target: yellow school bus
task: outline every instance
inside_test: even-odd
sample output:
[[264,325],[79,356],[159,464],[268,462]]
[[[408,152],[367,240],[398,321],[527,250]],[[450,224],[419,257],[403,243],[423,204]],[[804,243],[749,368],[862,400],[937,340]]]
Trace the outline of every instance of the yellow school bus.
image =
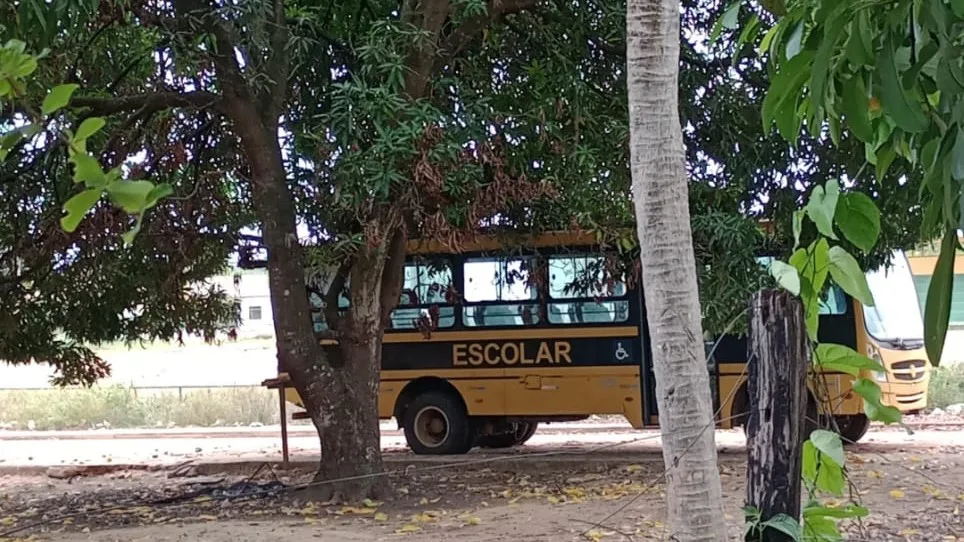
[[875,301],[874,307],[861,306],[862,322],[866,338],[866,354],[883,365],[888,370],[871,375],[882,388],[882,401],[908,413],[915,413],[926,406],[930,372],[930,367],[924,346],[924,327],[920,309],[920,303],[909,260],[903,251],[896,251],[892,254],[890,266],[868,273],[867,280]]
[[[534,434],[539,423],[580,420],[592,415],[622,415],[635,429],[658,425],[653,368],[641,288],[624,282],[591,279],[611,275],[601,272],[606,259],[594,236],[564,232],[544,234],[508,245],[494,238],[483,238],[455,254],[434,243],[411,241],[401,301],[392,315],[384,339],[378,413],[382,419],[396,418],[411,449],[418,454],[460,454],[476,446],[501,449],[521,444]],[[708,367],[720,429],[740,425],[748,409],[746,386],[746,338],[729,336],[720,339]],[[845,374],[823,374],[813,412],[833,412],[845,437],[856,442],[869,427],[860,398],[850,389],[851,377]],[[861,307],[839,289],[832,289],[821,313],[820,340],[845,344],[862,351],[871,351]],[[326,328],[320,296],[312,294],[316,330]],[[302,405],[296,391],[288,389],[288,401]]]

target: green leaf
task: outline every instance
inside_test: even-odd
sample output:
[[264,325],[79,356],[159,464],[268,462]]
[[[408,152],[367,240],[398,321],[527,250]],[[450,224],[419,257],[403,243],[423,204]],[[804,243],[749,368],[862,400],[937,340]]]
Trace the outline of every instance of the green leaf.
[[786,111],[789,107],[795,114],[800,88],[808,77],[810,65],[813,58],[813,53],[805,50],[788,61],[782,64],[778,73],[774,76],[763,102],[762,110],[763,128],[768,133],[779,111]]
[[950,155],[951,163],[951,175],[953,179],[960,181],[964,181],[964,129],[959,129],[955,143]]
[[876,243],[880,233],[880,212],[872,199],[863,193],[849,192],[841,195],[838,202],[835,218],[836,223],[846,239],[865,252],[870,252]]
[[846,55],[849,61],[855,65],[860,66],[873,64],[874,58],[871,36],[867,19],[867,10],[860,10],[851,24],[850,33],[850,37],[846,46]]
[[844,540],[841,535],[835,521],[821,516],[813,516],[815,517],[805,519],[803,527],[804,533],[804,539],[810,542],[841,542]]
[[738,23],[738,18],[741,5],[741,1],[735,1],[728,6],[722,16],[716,22],[711,30],[710,39],[711,42],[716,41],[721,34],[723,29],[733,29],[737,27]]
[[843,33],[844,27],[847,21],[842,15],[844,4],[840,4],[829,17],[824,26],[824,35],[813,61],[812,78],[810,86],[811,98],[814,102],[814,107],[818,118],[814,124],[821,124],[821,112],[824,108],[824,100],[826,99],[827,83],[829,76],[831,60],[837,41]]
[[0,161],[6,158],[9,153],[24,137],[24,130],[21,128],[16,128],[5,134],[0,141]]
[[877,162],[875,170],[875,174],[878,181],[884,182],[883,181],[886,174],[896,157],[896,153],[893,147],[889,145],[885,145],[877,154]]
[[775,37],[782,27],[783,19],[777,24],[773,26],[764,34],[757,51],[760,56],[768,52]]
[[835,179],[831,179],[823,186],[815,186],[805,209],[808,215],[815,224],[821,234],[832,239],[837,239],[832,226],[835,212],[839,195],[839,184]]
[[78,128],[73,138],[73,141],[82,141],[87,139],[101,129],[106,123],[105,119],[98,117],[91,117],[84,120]]
[[814,364],[819,366],[823,371],[834,371],[845,372],[857,378],[863,370],[884,372],[885,368],[877,362],[844,345],[829,343],[819,343],[814,352]]
[[143,214],[138,214],[136,222],[132,229],[122,234],[122,239],[126,247],[128,247],[132,245],[134,241],[142,226]]
[[786,514],[781,513],[774,516],[766,521],[761,523],[761,527],[766,528],[771,528],[789,536],[792,540],[797,541],[801,540],[802,534],[802,529],[800,524],[793,518]]
[[64,230],[71,233],[75,230],[89,210],[96,204],[102,194],[102,190],[98,189],[87,189],[73,196],[63,206],[63,210],[68,214],[61,218],[61,225]]
[[935,81],[939,90],[944,93],[952,96],[964,92],[964,81],[962,81],[959,66],[956,59],[948,58],[948,55],[952,54],[950,47],[942,47],[942,55],[937,64]]
[[37,69],[38,65],[37,59],[31,56],[26,56],[21,58],[19,65],[11,74],[15,77],[24,78],[30,75]]
[[20,40],[14,39],[10,39],[4,44],[3,48],[11,50],[13,52],[21,54],[25,52],[26,48],[26,43]]
[[786,57],[788,60],[799,54],[802,48],[802,41],[804,25],[803,19],[796,23],[791,32],[786,44]]
[[802,282],[802,298],[805,305],[811,302],[817,303],[818,299],[817,295],[823,288],[829,269],[828,243],[825,238],[820,238],[805,249],[798,249],[791,255],[789,262],[800,274]]
[[42,104],[42,114],[49,115],[65,107],[69,102],[73,94],[80,86],[76,84],[65,84],[56,86],[52,89],[45,98]]
[[781,109],[777,111],[775,119],[778,131],[783,138],[795,146],[796,142],[799,137],[803,121],[803,117],[799,112],[797,104],[793,101],[787,101]]
[[784,262],[778,260],[774,260],[769,267],[770,274],[775,278],[779,285],[791,293],[796,296],[800,294],[800,278],[796,268]]
[[808,487],[815,488],[826,493],[839,496],[843,495],[845,487],[845,481],[842,469],[839,465],[821,454],[812,441],[808,439],[804,442],[803,449],[802,474],[804,480]]
[[137,213],[142,211],[147,207],[148,197],[155,188],[152,182],[140,180],[130,181],[122,180],[118,180],[110,183],[107,187],[107,191],[114,203],[118,205],[125,211],[129,213]]
[[873,421],[880,421],[886,424],[899,423],[902,416],[900,411],[896,407],[883,405],[880,400],[881,390],[878,384],[865,378],[861,378],[854,381],[852,388],[855,392],[863,398],[865,414]]
[[845,462],[845,457],[842,443],[839,435],[830,431],[818,429],[812,432],[809,439],[818,450],[822,453],[824,457],[834,461],[838,466],[843,467]]
[[830,273],[834,281],[838,285],[847,293],[860,301],[865,305],[870,306],[874,305],[873,297],[866,280],[866,276],[855,259],[846,250],[839,246],[834,246],[829,249],[830,265]]
[[844,506],[828,507],[820,505],[808,506],[803,510],[803,514],[805,521],[811,518],[818,517],[834,518],[839,519],[861,518],[869,515],[869,510],[865,507],[853,503],[849,503]]
[[900,82],[894,54],[894,41],[891,39],[886,42],[878,57],[877,73],[881,83],[880,98],[883,111],[903,130],[910,133],[917,133],[925,130],[929,124],[927,117],[918,101],[911,99],[905,92]]
[[[159,200],[172,194],[173,192],[173,187],[168,183],[162,183],[157,185],[150,191],[146,197],[146,208],[154,207]],[[627,251],[631,251],[634,246],[631,239],[627,238],[620,239],[628,246]]]
[[924,311],[925,335],[925,346],[928,357],[932,365],[936,367],[940,363],[949,323],[949,318],[953,293],[954,271],[954,263],[957,244],[957,232],[952,229],[947,229],[943,238],[938,259],[928,287]]
[[71,159],[75,167],[74,182],[84,182],[88,188],[102,188],[106,183],[106,177],[99,164],[96,159],[86,153],[74,153]]
[[829,270],[829,244],[824,237],[811,244],[809,251],[809,257],[811,261],[812,267],[808,270],[807,275],[815,294],[822,292]]
[[869,98],[862,75],[858,74],[852,78],[849,82],[844,84],[842,100],[843,109],[847,123],[855,137],[866,143],[871,143],[874,139],[874,134],[870,119]]
[[953,12],[958,18],[964,19],[964,0],[951,0],[950,5]]
[[792,220],[792,226],[794,238],[794,251],[799,246],[800,238],[802,232],[803,220],[806,212],[802,210],[798,210],[793,213]]
[[[736,43],[737,50],[740,50],[746,43],[750,43],[754,41],[759,32],[760,21],[756,14],[752,14],[750,19],[744,27],[739,36]],[[740,55],[733,55],[731,63],[734,67],[740,61]]]

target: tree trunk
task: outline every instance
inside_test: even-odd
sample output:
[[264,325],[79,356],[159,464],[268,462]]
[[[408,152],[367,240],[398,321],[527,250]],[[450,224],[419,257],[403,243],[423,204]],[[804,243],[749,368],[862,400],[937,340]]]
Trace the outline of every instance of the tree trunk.
[[[263,240],[267,250],[269,281],[279,363],[289,375],[319,435],[322,458],[310,495],[321,500],[355,500],[382,495],[387,485],[378,474],[383,470],[377,416],[378,364],[372,354],[380,352],[381,334],[349,324],[348,330],[351,337],[341,350],[348,354],[345,358],[359,361],[346,364],[330,360],[315,338],[307,293],[302,250],[297,235],[294,202],[287,183],[275,126],[263,127],[257,115],[252,112],[234,119],[252,174],[253,199],[262,227]],[[369,295],[363,288],[359,288],[359,296]],[[374,294],[377,304],[377,288]]]
[[328,394],[338,407],[333,409],[328,416],[329,427],[337,431],[337,438],[330,438],[334,431],[328,431],[329,439],[322,435],[322,463],[315,480],[348,479],[334,486],[328,484],[320,485],[313,495],[320,500],[340,499],[361,496],[376,498],[386,493],[388,486],[386,479],[379,474],[384,471],[380,450],[380,435],[378,417],[378,395],[380,375],[382,340],[384,335],[382,315],[382,275],[386,260],[385,249],[377,246],[364,246],[356,254],[350,277],[350,311],[342,326],[337,352],[329,361],[333,369]]
[[701,316],[689,218],[687,180],[684,164],[684,149],[678,110],[679,0],[629,0],[627,8],[627,61],[633,191],[642,256],[642,276],[656,380],[656,389],[666,470],[668,515],[671,537],[682,542],[727,540],[722,509],[722,495],[715,444],[711,393],[702,337]]

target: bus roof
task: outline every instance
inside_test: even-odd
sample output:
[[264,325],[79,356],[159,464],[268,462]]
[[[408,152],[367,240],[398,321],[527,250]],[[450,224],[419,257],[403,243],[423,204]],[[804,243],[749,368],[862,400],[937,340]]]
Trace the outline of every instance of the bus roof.
[[538,233],[517,233],[489,234],[479,235],[461,244],[455,249],[445,243],[436,240],[420,239],[413,239],[408,242],[408,254],[424,254],[497,251],[515,247],[539,248],[550,247],[581,246],[600,246],[600,240],[594,232],[582,231],[550,231]]

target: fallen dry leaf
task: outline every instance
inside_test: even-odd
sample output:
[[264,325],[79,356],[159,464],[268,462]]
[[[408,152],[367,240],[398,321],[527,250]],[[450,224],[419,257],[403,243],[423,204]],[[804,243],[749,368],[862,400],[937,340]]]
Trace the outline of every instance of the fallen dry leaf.
[[340,509],[340,514],[370,515],[376,513],[377,510],[375,508],[363,507],[355,507],[347,506]]
[[410,524],[406,524],[401,527],[395,530],[395,534],[408,534],[417,532],[422,529],[418,525]]
[[898,489],[892,489],[889,493],[890,497],[894,499],[899,499],[903,498],[905,494],[902,490]]

